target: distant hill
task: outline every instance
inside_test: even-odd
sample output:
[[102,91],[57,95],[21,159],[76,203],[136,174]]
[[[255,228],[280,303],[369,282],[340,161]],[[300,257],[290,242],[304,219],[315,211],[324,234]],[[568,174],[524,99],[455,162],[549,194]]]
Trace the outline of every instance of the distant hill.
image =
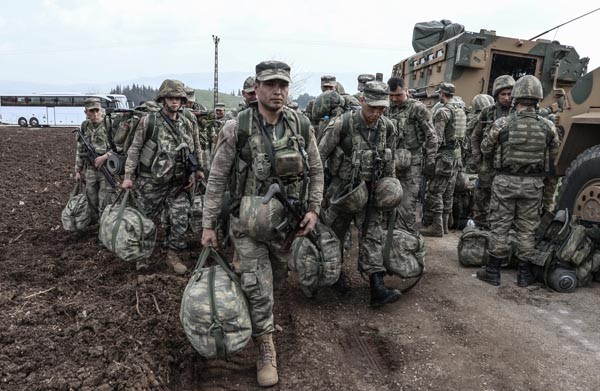
[[[214,102],[214,92],[211,90],[196,89],[196,101],[204,106],[208,109],[212,109]],[[225,104],[227,109],[233,109],[237,108],[239,103],[244,99],[238,96],[232,96],[231,94],[219,93],[218,96],[219,96],[218,101]]]

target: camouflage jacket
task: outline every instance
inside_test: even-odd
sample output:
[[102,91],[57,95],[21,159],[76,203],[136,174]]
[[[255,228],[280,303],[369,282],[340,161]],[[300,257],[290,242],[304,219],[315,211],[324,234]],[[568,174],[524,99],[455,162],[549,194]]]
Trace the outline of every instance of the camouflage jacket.
[[[230,178],[234,177],[239,181],[246,181],[242,195],[253,195],[248,185],[250,183],[251,167],[240,158],[240,153],[247,148],[250,139],[246,138],[246,145],[238,145],[241,138],[239,134],[243,130],[239,129],[238,118],[227,121],[221,131],[213,159],[204,200],[204,205],[202,217],[204,228],[214,228],[222,206],[223,196],[228,187]],[[308,175],[308,192],[307,196],[308,210],[319,214],[322,200],[324,183],[323,174],[323,169],[316,142],[314,131],[311,126],[309,130],[309,140],[305,142],[306,156],[309,168]],[[263,121],[258,112],[253,106],[246,110],[252,110],[252,126],[256,126],[258,121]],[[291,112],[295,113],[292,109],[284,108],[284,112],[280,121],[284,120],[284,115],[292,116]],[[246,178],[238,174],[243,170],[247,171]],[[300,135],[300,129],[296,128],[294,132]],[[239,188],[241,183],[236,183],[232,185]],[[288,125],[298,127],[295,122]],[[247,128],[246,133],[251,131]]]
[[[95,150],[97,154],[102,155],[106,153],[109,149],[108,136],[104,118],[100,122],[100,123],[94,126],[91,121],[87,120],[84,121],[81,126],[82,133],[88,142]],[[89,166],[89,161],[87,157],[87,151],[83,143],[77,135],[77,142],[75,162],[75,167],[76,171],[80,172],[87,166]]]
[[411,151],[412,159],[412,165],[421,165],[423,157],[423,148],[426,163],[430,164],[434,164],[438,146],[438,137],[433,126],[431,113],[424,104],[410,97],[407,101],[400,105],[390,107],[386,115],[390,118],[396,127],[398,135],[397,140],[396,149],[406,149]]
[[471,154],[475,162],[481,162],[482,158],[481,143],[486,131],[497,119],[505,117],[510,113],[511,107],[503,107],[498,103],[483,108],[480,113],[474,125],[470,138]]
[[[171,153],[175,153],[175,149],[183,142],[187,143],[190,153],[197,153],[200,149],[200,145],[192,124],[183,114],[178,113],[176,119],[172,121],[175,128],[179,132],[180,136],[176,137],[170,129],[161,112],[151,112],[142,117],[136,129],[131,145],[128,150],[127,159],[125,165],[125,172],[124,179],[133,179],[139,166],[142,150],[147,143],[153,136],[160,149]],[[153,122],[155,129],[149,129],[149,124]],[[150,116],[154,116],[154,121],[150,121]]]

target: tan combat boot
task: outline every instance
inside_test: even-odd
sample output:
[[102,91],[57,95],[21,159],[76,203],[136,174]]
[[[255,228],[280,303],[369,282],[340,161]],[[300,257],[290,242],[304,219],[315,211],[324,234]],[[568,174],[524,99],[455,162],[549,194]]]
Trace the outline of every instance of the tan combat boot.
[[443,218],[442,216],[443,222],[443,232],[444,234],[448,234],[449,232],[449,219],[450,215],[448,214],[443,214]]
[[166,260],[167,266],[168,264],[171,269],[173,269],[176,274],[181,275],[185,274],[187,272],[187,268],[182,262],[179,256],[175,250],[169,249],[167,252],[167,256]]
[[420,232],[423,236],[432,237],[443,237],[444,234],[442,214],[433,217],[432,224],[420,230]]
[[272,333],[268,333],[256,338],[255,340],[258,350],[259,357],[257,361],[257,380],[259,385],[263,387],[269,387],[278,383],[278,377],[276,359],[276,352],[272,337]]

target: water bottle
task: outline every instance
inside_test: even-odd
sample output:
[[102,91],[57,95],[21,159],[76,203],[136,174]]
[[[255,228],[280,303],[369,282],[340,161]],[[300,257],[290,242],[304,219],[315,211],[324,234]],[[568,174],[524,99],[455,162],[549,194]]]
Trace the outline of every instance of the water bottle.
[[473,219],[468,219],[466,226],[470,228],[472,228],[476,227],[476,225]]

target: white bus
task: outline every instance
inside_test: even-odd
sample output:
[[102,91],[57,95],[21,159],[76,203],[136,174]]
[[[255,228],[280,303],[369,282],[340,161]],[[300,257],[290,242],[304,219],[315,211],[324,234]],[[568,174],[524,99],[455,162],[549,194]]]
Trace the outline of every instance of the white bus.
[[84,102],[87,98],[95,97],[100,99],[103,108],[123,109],[127,108],[127,102],[125,97],[125,104],[118,95],[114,100],[105,95],[88,94],[78,93],[58,93],[54,94],[6,94],[0,95],[0,123],[11,125],[18,125],[22,127],[33,126],[31,127],[46,126],[78,126],[86,119],[84,111]]

